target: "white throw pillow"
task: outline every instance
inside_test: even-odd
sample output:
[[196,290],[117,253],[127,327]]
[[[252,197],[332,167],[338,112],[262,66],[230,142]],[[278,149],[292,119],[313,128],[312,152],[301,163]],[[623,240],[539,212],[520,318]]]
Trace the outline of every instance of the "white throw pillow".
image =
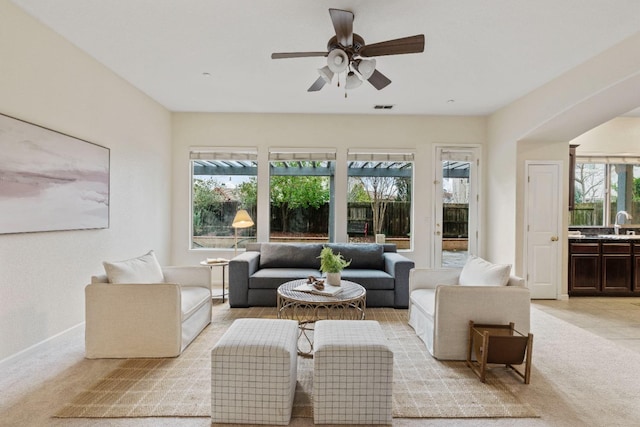
[[141,283],[160,283],[164,282],[163,273],[153,250],[142,256],[124,261],[114,262],[103,262],[103,263],[109,283],[119,284],[124,283],[128,284]]
[[459,285],[468,286],[505,286],[508,282],[511,270],[511,265],[507,264],[494,264],[475,256],[470,256],[462,270],[459,279]]

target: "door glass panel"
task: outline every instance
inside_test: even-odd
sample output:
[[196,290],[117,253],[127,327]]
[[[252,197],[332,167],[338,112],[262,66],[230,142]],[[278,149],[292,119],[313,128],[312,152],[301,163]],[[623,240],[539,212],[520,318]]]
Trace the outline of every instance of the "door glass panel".
[[462,267],[465,263],[469,253],[469,219],[470,177],[471,161],[442,160],[442,237],[441,258],[443,267]]

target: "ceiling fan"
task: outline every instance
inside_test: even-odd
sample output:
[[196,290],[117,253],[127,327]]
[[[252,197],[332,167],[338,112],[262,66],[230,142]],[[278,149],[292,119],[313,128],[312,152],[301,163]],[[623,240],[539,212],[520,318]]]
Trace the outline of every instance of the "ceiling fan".
[[320,91],[325,84],[330,83],[335,74],[346,72],[345,89],[356,89],[365,79],[377,89],[381,90],[390,84],[391,80],[376,69],[376,59],[367,59],[378,56],[419,53],[424,51],[425,38],[423,34],[412,36],[366,45],[363,38],[359,35],[353,32],[354,13],[338,9],[329,9],[330,16],[336,33],[327,43],[327,51],[309,52],[295,52],[273,53],[270,58],[275,59],[310,57],[327,57],[327,65],[317,71],[321,76],[309,87],[308,92]]

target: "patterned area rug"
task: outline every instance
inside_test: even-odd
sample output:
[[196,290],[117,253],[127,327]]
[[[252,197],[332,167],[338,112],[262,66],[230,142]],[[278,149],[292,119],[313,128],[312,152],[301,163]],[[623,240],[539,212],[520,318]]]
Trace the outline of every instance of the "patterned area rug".
[[[75,397],[57,413],[55,417],[66,418],[159,417],[210,417],[210,349],[236,318],[276,318],[276,308],[229,309],[225,306],[215,306],[212,324],[176,359],[126,359],[114,370],[99,380],[89,389]],[[432,358],[407,322],[407,311],[382,308],[366,310],[367,319],[379,321],[394,353],[393,416],[397,418],[420,418],[537,417],[535,411],[516,396],[519,387],[528,386],[502,383],[499,375],[488,374],[487,382],[483,384],[463,362],[442,362]],[[312,417],[312,359],[298,358],[298,381],[292,417]]]

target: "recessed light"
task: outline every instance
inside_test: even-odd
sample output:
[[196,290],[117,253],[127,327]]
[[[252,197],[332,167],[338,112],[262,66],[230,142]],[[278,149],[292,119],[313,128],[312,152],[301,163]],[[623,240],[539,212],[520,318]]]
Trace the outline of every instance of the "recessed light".
[[204,72],[201,74],[205,77],[211,77],[211,74],[208,72]]
[[455,103],[455,99],[449,99],[448,98],[447,103]]

